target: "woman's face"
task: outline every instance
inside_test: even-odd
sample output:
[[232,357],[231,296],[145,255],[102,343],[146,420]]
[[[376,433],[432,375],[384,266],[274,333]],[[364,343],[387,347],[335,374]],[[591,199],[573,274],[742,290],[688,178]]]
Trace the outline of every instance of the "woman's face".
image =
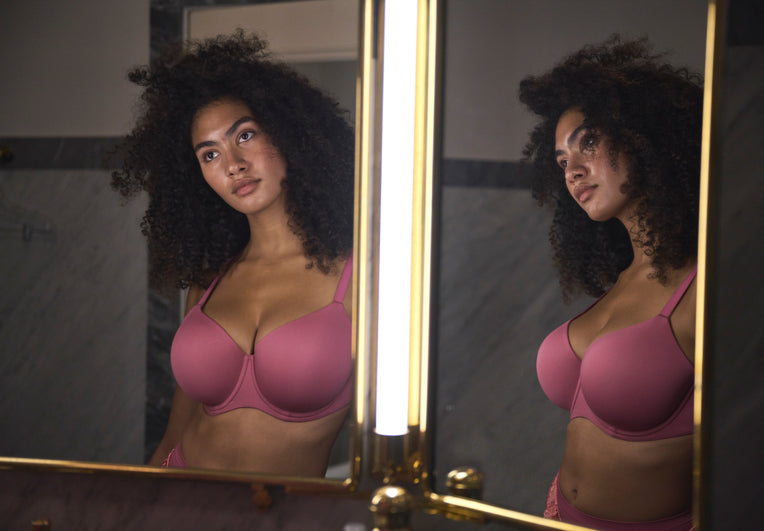
[[248,215],[275,210],[281,213],[285,212],[285,201],[282,182],[286,176],[286,160],[254,120],[248,106],[238,100],[224,99],[208,104],[197,111],[191,126],[191,142],[205,180],[209,185],[225,202],[238,211]]
[[631,204],[622,187],[627,181],[627,165],[624,156],[619,156],[616,161],[612,161],[608,153],[608,140],[598,135],[584,126],[585,115],[577,108],[570,108],[562,114],[557,124],[555,136],[555,156],[557,164],[562,168],[567,188],[570,194],[592,220],[601,221],[617,218],[626,223],[631,213]]

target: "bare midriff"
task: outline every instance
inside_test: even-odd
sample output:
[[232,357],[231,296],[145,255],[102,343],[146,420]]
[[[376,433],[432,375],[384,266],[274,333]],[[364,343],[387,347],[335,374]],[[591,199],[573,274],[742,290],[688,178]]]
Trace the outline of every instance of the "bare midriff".
[[580,511],[599,518],[624,521],[647,521],[673,516],[686,510],[691,506],[692,448],[692,435],[649,441],[626,441],[609,436],[587,419],[575,418],[568,425],[565,451],[559,477],[559,487],[566,500]]
[[348,411],[347,407],[322,418],[305,422],[288,422],[273,417],[259,410],[246,408],[235,409],[216,416],[208,415],[200,405],[184,431],[181,442],[181,449],[188,467],[192,467],[295,476],[324,477],[331,449]]

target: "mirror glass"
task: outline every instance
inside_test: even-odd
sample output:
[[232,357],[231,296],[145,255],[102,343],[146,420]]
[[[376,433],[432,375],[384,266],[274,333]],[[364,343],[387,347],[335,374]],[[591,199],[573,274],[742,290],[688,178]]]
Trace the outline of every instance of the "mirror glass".
[[146,205],[141,199],[124,207],[110,187],[108,172],[100,168],[103,157],[131,120],[131,103],[139,94],[126,79],[127,67],[149,61],[148,1],[131,3],[108,0],[45,6],[27,3],[4,4],[0,21],[0,52],[4,80],[0,87],[0,144],[6,145],[12,157],[0,163],[0,206],[3,288],[0,294],[0,456],[135,463],[143,462],[148,302],[145,244],[137,223]]
[[[97,96],[86,97],[78,120],[61,116],[71,127],[55,123],[38,131],[19,130],[24,125],[0,129],[0,143],[14,150],[15,160],[0,166],[0,218],[2,232],[4,288],[0,296],[1,390],[4,405],[0,409],[0,456],[142,465],[153,452],[164,431],[175,385],[169,366],[169,346],[182,316],[183,294],[168,298],[148,283],[146,244],[138,225],[147,203],[143,196],[123,204],[109,185],[109,172],[98,168],[105,153],[131,125],[133,105],[139,94],[125,78],[129,68],[149,61],[149,43],[153,54],[167,42],[228,33],[239,27],[267,38],[273,56],[290,64],[339,102],[352,126],[354,119],[359,4],[354,0],[269,2],[245,7],[246,2],[163,2],[146,0],[103,19],[117,22],[131,16],[147,31],[137,33],[142,46],[126,43],[144,53],[125,54],[113,37],[109,44],[117,51],[102,52],[120,94],[110,105],[117,109],[116,125],[106,132],[96,125],[86,132],[77,129],[85,114],[105,114],[86,105]],[[332,450],[327,478],[346,478],[349,474],[349,429],[345,427]],[[77,13],[58,19],[62,42],[69,42],[77,31]],[[13,14],[18,25],[40,23],[20,7]],[[88,12],[78,14],[91,21],[100,4],[95,1]],[[29,59],[52,60],[49,56],[32,49]],[[91,73],[71,72],[88,80]],[[59,137],[44,137],[50,130]],[[151,10],[151,26],[145,25]],[[91,68],[104,70],[100,63]]]
[[549,402],[538,384],[535,361],[538,347],[547,334],[592,302],[585,296],[563,305],[548,238],[551,217],[548,210],[539,208],[531,197],[527,176],[519,163],[535,118],[518,102],[519,81],[530,74],[541,74],[585,44],[601,42],[616,32],[627,38],[647,36],[657,51],[669,51],[669,61],[703,73],[707,6],[704,0],[621,2],[605,0],[510,2],[499,0],[445,0],[443,127],[437,313],[432,316],[437,324],[434,465],[435,491],[445,492],[446,474],[455,467],[468,465],[477,467],[485,477],[483,501],[536,515],[542,515],[549,486],[561,464],[568,413]]

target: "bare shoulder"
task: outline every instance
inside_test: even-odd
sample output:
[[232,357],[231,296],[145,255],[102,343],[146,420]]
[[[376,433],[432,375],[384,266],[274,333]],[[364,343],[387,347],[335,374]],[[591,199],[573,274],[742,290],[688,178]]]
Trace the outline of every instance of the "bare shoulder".
[[206,290],[205,288],[197,285],[192,285],[188,290],[186,298],[185,310],[184,314],[187,314],[201,299],[203,295]]
[[[351,277],[348,281],[347,288],[344,297],[343,301],[343,305],[348,315],[352,317],[352,311],[353,289],[354,288],[352,276],[352,271],[350,271]],[[352,260],[352,252],[346,260],[342,262],[342,270],[344,270],[345,265]]]

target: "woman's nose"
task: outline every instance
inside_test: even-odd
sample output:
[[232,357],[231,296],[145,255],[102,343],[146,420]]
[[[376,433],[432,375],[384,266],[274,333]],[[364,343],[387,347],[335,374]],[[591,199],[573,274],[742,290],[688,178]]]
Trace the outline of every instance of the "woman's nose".
[[243,158],[234,153],[229,155],[228,170],[228,176],[235,176],[241,173],[246,171],[247,167],[246,162]]
[[568,161],[565,171],[565,177],[568,182],[573,182],[581,177],[585,174],[585,170],[578,157],[571,157]]

